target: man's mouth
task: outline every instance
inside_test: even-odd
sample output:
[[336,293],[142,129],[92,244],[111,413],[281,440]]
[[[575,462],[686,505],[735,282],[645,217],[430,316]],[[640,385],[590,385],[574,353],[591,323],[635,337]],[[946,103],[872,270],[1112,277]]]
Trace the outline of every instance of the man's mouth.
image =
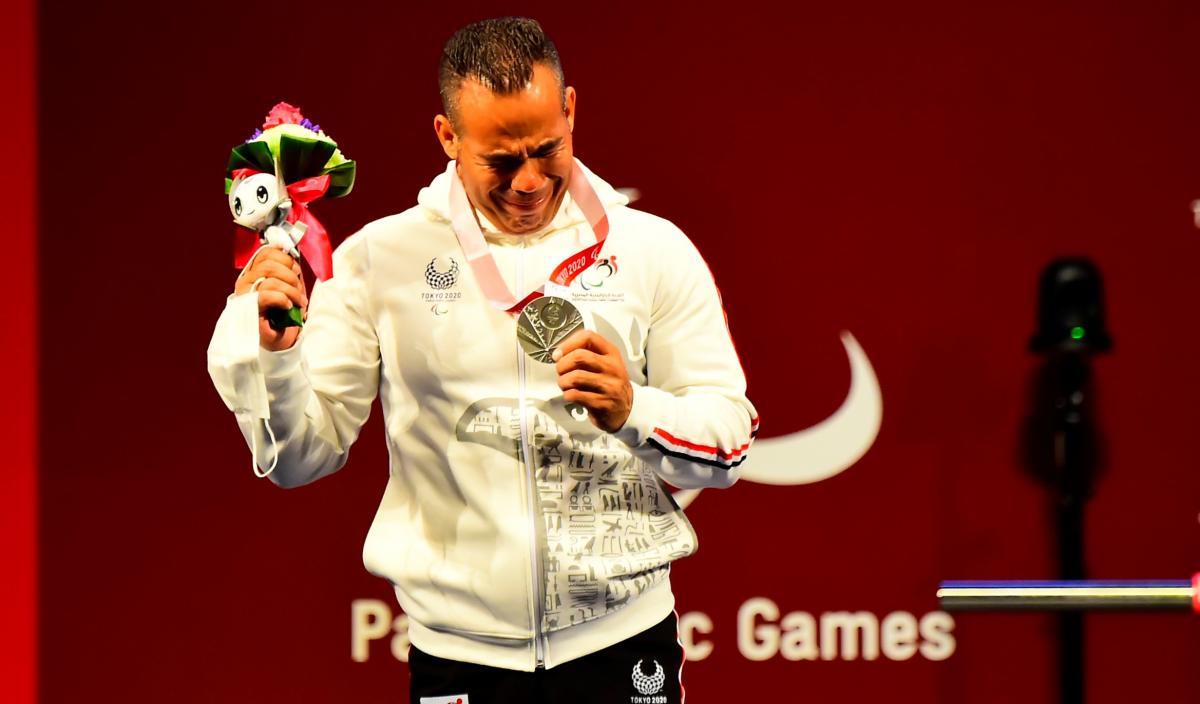
[[511,209],[520,212],[528,213],[537,211],[545,204],[549,197],[549,194],[533,199],[523,199],[519,200],[507,199],[502,199],[505,205]]

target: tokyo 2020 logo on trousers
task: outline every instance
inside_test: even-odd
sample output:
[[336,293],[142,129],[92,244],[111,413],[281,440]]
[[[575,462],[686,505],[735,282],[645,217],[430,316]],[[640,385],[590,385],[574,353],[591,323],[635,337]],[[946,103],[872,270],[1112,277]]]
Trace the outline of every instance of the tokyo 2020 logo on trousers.
[[639,660],[634,666],[632,672],[632,681],[635,688],[641,695],[650,695],[655,694],[661,691],[665,683],[665,673],[661,665],[655,660],[653,663],[655,669],[653,673],[649,675],[645,674],[642,660]]

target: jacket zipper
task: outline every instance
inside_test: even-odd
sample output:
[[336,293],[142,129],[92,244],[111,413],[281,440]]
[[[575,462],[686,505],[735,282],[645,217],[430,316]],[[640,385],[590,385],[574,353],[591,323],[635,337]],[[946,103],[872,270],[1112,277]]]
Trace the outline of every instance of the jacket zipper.
[[[531,610],[535,647],[536,669],[543,669],[545,664],[545,645],[542,630],[543,588],[539,554],[538,525],[540,514],[530,436],[526,390],[526,356],[518,341],[516,349],[518,359],[520,447],[527,480],[527,503],[529,510],[530,546],[530,573],[532,605]],[[526,243],[522,241],[520,254],[518,258],[517,291],[524,290],[524,264]]]

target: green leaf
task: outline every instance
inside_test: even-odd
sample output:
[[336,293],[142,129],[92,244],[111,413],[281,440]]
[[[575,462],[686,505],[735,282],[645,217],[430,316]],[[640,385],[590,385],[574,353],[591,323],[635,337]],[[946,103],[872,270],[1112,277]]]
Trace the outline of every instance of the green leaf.
[[227,177],[236,169],[248,168],[267,173],[274,173],[274,160],[268,145],[259,141],[254,141],[241,144],[232,149],[227,167]]
[[353,161],[346,161],[330,169],[326,172],[330,177],[330,187],[326,195],[331,198],[345,196],[351,192],[355,180],[356,172],[356,163]]

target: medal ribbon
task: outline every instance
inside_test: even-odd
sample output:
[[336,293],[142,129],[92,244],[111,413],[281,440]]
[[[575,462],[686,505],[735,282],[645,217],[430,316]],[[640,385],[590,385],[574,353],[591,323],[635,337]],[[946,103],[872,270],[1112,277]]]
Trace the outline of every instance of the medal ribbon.
[[[505,283],[493,256],[487,244],[461,181],[456,172],[456,162],[451,162],[446,170],[451,180],[450,205],[452,226],[464,255],[485,295],[495,308],[515,315],[531,301],[544,295],[544,284],[521,299],[517,299]],[[609,228],[607,216],[602,203],[576,159],[573,166],[568,192],[577,206],[582,210],[597,240],[561,262],[554,270],[549,278],[549,282],[565,287],[598,259]]]

